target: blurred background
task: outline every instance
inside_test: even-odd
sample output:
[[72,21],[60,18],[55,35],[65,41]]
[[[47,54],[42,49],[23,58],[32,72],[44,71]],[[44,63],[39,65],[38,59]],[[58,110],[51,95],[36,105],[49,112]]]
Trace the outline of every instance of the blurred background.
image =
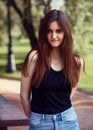
[[35,46],[37,44],[38,32],[39,25],[42,18],[49,10],[54,9],[59,9],[64,11],[67,15],[68,16],[71,23],[71,28],[73,36],[73,40],[74,48],[73,46],[74,51],[82,56],[85,61],[85,68],[86,74],[84,74],[79,86],[79,90],[90,93],[93,93],[93,41],[93,0],[41,0],[0,0],[0,77],[12,78],[20,80],[21,76],[21,70],[22,64],[29,50]]

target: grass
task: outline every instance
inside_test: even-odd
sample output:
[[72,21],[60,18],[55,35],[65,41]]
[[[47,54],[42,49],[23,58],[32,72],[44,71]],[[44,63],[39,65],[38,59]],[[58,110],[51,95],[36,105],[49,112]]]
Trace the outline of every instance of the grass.
[[81,90],[91,93],[93,93],[93,70],[92,72],[93,64],[93,55],[91,55],[87,56],[85,59],[84,57],[85,63],[85,75],[84,73],[80,83],[79,88]]
[[[8,73],[6,72],[7,60],[7,46],[0,46],[0,76],[2,77],[11,78],[15,78],[19,79],[21,78],[21,74],[20,70],[23,62],[25,58],[25,57],[30,49],[30,46],[27,40],[21,40],[23,41],[18,41],[20,42],[13,45],[13,50],[15,55],[16,65],[17,71],[14,73]],[[92,72],[93,64],[93,55],[88,55],[90,56],[87,56],[84,58],[85,62],[85,66],[86,74],[84,74],[79,85],[79,90],[91,93],[93,94],[93,70]]]
[[15,78],[20,79],[21,78],[21,74],[20,69],[21,71],[22,64],[25,58],[25,57],[30,49],[30,45],[28,41],[26,40],[22,41],[21,40],[18,44],[14,44],[12,50],[13,48],[13,52],[15,56],[16,66],[17,71],[13,73],[8,73],[6,72],[7,64],[7,59],[8,61],[7,56],[8,50],[7,46],[1,46],[0,49],[0,69],[1,67],[0,72],[0,76],[2,77]]

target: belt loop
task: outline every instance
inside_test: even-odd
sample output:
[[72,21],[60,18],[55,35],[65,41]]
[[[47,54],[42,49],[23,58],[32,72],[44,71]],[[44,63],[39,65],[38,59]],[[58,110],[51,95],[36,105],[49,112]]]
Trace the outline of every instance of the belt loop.
[[57,116],[55,115],[53,115],[53,120],[56,121]]
[[42,115],[43,121],[44,124],[44,114]]
[[61,111],[60,116],[61,114],[61,120],[63,120],[63,113]]

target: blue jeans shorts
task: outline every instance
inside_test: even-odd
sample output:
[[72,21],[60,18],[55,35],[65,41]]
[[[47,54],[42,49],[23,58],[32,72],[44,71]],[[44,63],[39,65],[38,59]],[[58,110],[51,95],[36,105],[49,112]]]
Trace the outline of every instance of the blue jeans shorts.
[[73,107],[70,108],[65,111],[61,113],[50,115],[44,114],[40,114],[32,112],[31,111],[30,120],[30,126],[29,130],[80,130],[78,122],[76,113]]

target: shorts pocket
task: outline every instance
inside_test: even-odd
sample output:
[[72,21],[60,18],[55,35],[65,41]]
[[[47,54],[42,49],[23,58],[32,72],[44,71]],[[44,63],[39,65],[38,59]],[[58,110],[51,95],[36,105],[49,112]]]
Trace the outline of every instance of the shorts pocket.
[[30,127],[40,127],[42,123],[40,122],[42,122],[41,117],[30,117]]
[[64,114],[62,118],[63,118],[64,123],[73,123],[77,122],[77,116],[75,111],[73,110],[69,111],[68,113]]

